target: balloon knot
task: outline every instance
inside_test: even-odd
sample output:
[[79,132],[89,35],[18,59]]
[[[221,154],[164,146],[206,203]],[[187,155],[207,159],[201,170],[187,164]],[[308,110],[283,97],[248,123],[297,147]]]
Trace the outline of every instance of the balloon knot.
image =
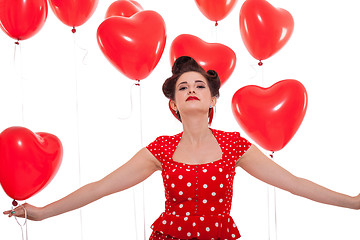
[[134,85],[139,86],[140,86],[140,80],[135,80],[138,82]]
[[260,61],[262,60],[259,60],[258,65],[261,66],[264,64]]
[[72,33],[76,33],[76,30],[74,26],[72,29]]
[[18,45],[19,45],[19,41],[16,41],[15,44]]
[[273,160],[274,155],[274,151],[272,151],[272,154],[271,152],[270,156]]
[[14,207],[18,206],[18,202],[15,200],[13,200],[12,204]]
[[215,25],[215,27],[218,26],[218,22],[216,20]]

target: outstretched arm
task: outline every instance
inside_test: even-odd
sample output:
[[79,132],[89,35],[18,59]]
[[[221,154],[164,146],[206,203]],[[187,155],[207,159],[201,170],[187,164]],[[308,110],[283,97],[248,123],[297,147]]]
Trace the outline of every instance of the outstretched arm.
[[161,169],[160,163],[156,159],[146,148],[143,148],[126,163],[99,181],[93,182],[82,187],[65,197],[44,207],[39,208],[26,204],[15,209],[15,213],[11,213],[11,211],[6,211],[3,213],[10,216],[14,215],[18,217],[24,217],[24,206],[26,209],[28,218],[32,220],[41,220],[80,208],[107,195],[127,189],[143,181],[157,170]]
[[290,192],[293,194],[310,199],[314,201],[326,204],[354,209],[360,209],[360,195],[353,197],[333,191],[308,180],[301,178],[295,176],[274,162],[261,152],[256,146],[252,145],[248,151],[237,161],[236,165],[242,167],[246,172],[262,181],[279,188]]

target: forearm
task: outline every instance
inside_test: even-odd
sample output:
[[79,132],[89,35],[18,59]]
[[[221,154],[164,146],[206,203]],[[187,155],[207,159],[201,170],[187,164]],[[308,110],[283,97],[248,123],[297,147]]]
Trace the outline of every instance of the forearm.
[[40,216],[41,220],[55,216],[67,212],[80,208],[86,205],[103,197],[97,186],[99,182],[93,182],[82,187],[72,193],[61,199],[45,206],[41,208],[41,212]]
[[296,195],[310,199],[317,202],[342,207],[356,209],[360,209],[360,195],[353,197],[333,191],[308,180],[301,178],[295,176],[265,156],[256,146],[252,146],[238,162],[238,165],[242,167],[246,171],[253,176],[269,184],[292,193]]
[[317,184],[306,179],[296,177],[294,181],[293,187],[291,187],[288,191],[296,195],[307,198],[314,201],[326,204],[342,207],[354,209],[358,208],[358,204],[354,197],[349,196],[326,188]]

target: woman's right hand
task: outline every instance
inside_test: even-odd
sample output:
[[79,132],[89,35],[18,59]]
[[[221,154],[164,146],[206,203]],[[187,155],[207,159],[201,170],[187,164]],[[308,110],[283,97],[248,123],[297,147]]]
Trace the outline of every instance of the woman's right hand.
[[8,217],[12,217],[13,216],[23,218],[25,218],[25,210],[27,219],[35,221],[38,221],[43,220],[41,212],[42,208],[39,208],[31,205],[27,203],[26,203],[19,206],[12,210],[8,210],[3,212],[4,215],[8,215]]

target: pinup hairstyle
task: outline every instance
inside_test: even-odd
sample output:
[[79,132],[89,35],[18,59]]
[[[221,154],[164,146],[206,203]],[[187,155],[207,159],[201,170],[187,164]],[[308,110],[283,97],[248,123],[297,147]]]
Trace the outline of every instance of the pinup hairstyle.
[[163,85],[162,89],[165,96],[169,99],[174,100],[175,92],[175,86],[178,79],[183,73],[193,71],[198,72],[206,78],[211,92],[211,96],[218,98],[219,96],[219,90],[221,83],[218,75],[216,71],[212,70],[205,71],[194,59],[188,56],[182,56],[177,58],[173,65],[172,70],[172,76],[166,79]]
[[[210,89],[211,95],[213,97],[219,98],[219,91],[221,83],[218,75],[216,71],[212,70],[205,71],[194,59],[188,56],[182,56],[177,58],[173,65],[172,70],[172,76],[166,79],[162,87],[163,92],[166,97],[171,100],[175,100],[175,93],[176,83],[182,74],[187,72],[194,71],[200,73],[207,81],[208,85]],[[179,112],[175,112],[170,106],[170,109],[174,116],[181,122],[181,118]],[[214,112],[213,108],[209,108],[209,124],[211,124]]]

